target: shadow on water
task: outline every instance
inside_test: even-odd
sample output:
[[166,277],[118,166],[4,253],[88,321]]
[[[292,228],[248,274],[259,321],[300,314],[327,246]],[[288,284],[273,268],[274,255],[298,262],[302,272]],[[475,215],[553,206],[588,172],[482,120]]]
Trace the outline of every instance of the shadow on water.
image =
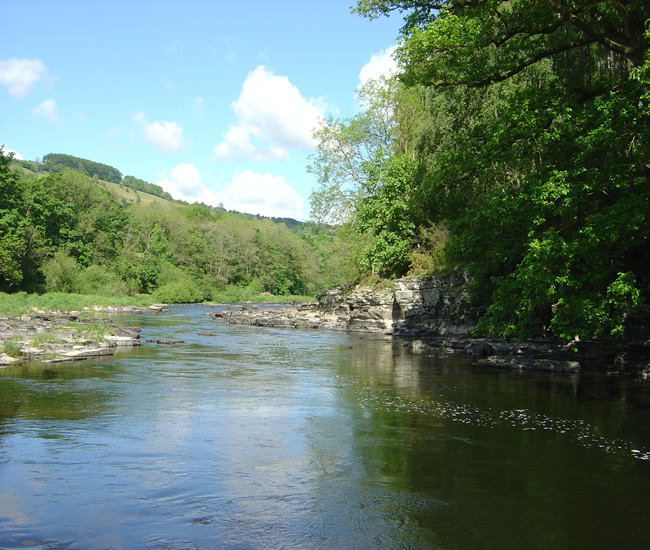
[[[0,372],[0,548],[30,547],[59,548],[579,548],[646,547],[650,491],[650,391],[648,385],[630,380],[483,370],[463,356],[415,355],[386,336],[283,330],[230,325],[207,318],[205,306],[181,306],[164,315],[124,316],[123,321],[142,327],[143,347],[105,360],[44,367],[13,368]],[[175,345],[147,343],[147,339],[182,339]]]

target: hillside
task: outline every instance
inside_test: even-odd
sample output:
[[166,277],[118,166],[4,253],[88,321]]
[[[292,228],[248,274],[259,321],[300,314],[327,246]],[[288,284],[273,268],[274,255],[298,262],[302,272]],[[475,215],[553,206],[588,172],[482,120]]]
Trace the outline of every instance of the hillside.
[[[117,173],[121,178],[121,172],[115,168],[88,160],[68,155],[58,154],[48,154],[43,157],[43,162],[20,160],[13,160],[12,166],[24,179],[29,180],[45,177],[52,173],[60,172],[64,170],[74,170],[92,178],[93,182],[98,184],[111,192],[119,202],[126,205],[135,204],[146,206],[155,205],[159,208],[172,209],[177,205],[188,205],[188,202],[174,198],[159,186],[128,175],[120,179],[121,183],[106,180],[89,173],[96,169],[103,168],[106,173],[111,175],[113,180],[117,179]],[[206,207],[219,214],[228,213],[245,219],[268,220],[286,225],[292,231],[299,232],[315,224],[285,217],[280,218],[263,216],[258,214],[252,214],[201,204],[202,207]]]
[[[175,208],[175,204],[164,198],[160,197],[141,191],[135,191],[124,185],[100,179],[97,179],[93,182],[110,191],[118,202],[126,205],[133,204],[140,204],[144,206],[156,205],[161,208],[169,210]],[[52,172],[46,169],[43,164],[31,161],[17,160],[13,160],[12,167],[23,178],[29,181],[49,176]]]
[[[276,296],[311,296],[341,282],[337,266],[341,263],[332,256],[334,237],[326,227],[302,223],[291,219],[273,220],[196,203],[192,204],[174,200],[158,186],[127,176],[124,180],[140,189],[90,176],[82,170],[57,167],[51,171],[45,163],[12,160],[0,154],[0,292],[25,291],[29,293],[49,291],[110,296],[150,294],[162,302],[194,302],[222,297],[252,297],[266,292]],[[153,190],[154,195],[141,189]]]

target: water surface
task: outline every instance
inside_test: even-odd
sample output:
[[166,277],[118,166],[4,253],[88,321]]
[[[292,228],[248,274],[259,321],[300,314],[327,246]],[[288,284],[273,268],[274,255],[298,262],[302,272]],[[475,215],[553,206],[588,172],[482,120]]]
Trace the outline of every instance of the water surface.
[[[98,361],[14,367],[0,371],[0,548],[203,548],[429,548],[452,549],[646,548],[650,542],[650,383],[589,374],[573,375],[528,374],[480,369],[463,355],[414,355],[390,337],[233,326],[208,318],[204,306],[183,306],[161,315],[134,316],[124,320],[142,327],[143,348]],[[148,338],[181,339],[186,343],[172,346],[145,343]]]

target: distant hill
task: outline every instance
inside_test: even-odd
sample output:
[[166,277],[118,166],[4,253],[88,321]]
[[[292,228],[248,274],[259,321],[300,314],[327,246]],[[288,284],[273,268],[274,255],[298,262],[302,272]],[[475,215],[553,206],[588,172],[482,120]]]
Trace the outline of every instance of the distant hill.
[[118,182],[105,180],[98,174],[115,179],[118,169],[76,157],[56,155],[46,157],[46,162],[14,160],[2,154],[0,158],[0,175],[2,179],[0,240],[0,292],[59,292],[116,296],[152,293],[160,303],[184,303],[208,300],[233,301],[269,293],[275,296],[312,296],[340,282],[339,261],[333,257],[335,236],[326,227],[300,223],[290,218],[271,218],[240,213],[229,213],[225,209],[200,203],[189,204],[175,200],[159,186],[131,177],[120,177]]
[[[14,160],[14,167],[27,179],[34,179],[46,176],[51,173],[71,169],[82,173],[92,178],[97,183],[108,189],[123,204],[141,204],[146,206],[155,204],[166,209],[172,209],[174,204],[183,205],[190,205],[187,201],[175,199],[160,186],[135,177],[130,175],[124,176],[117,168],[90,160],[65,154],[49,153],[43,157],[43,161]],[[212,206],[196,202],[194,204],[217,213],[229,213],[246,219],[269,220],[278,224],[283,224],[293,232],[299,233],[308,227],[314,228],[316,224],[309,222],[303,222],[287,217],[270,217],[239,212],[235,210],[227,210],[219,206]]]
[[55,154],[51,153],[44,156],[42,160],[43,167],[50,172],[59,172],[68,169],[76,170],[90,177],[96,177],[102,180],[117,183],[122,183],[122,173],[114,167],[104,164],[65,154]]

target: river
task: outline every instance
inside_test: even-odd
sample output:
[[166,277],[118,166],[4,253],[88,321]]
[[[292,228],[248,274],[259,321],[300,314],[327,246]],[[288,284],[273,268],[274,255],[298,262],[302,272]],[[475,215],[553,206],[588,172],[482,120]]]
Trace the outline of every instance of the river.
[[[46,365],[32,364],[0,370],[0,548],[95,549],[135,548],[156,549],[321,549],[372,548],[475,549],[547,549],[648,548],[650,536],[650,382],[594,374],[554,375],[480,369],[467,357],[455,355],[416,355],[388,336],[271,329],[231,325],[208,318],[205,306],[180,306],[160,315],[125,316],[122,321],[142,327],[143,346],[102,360]],[[157,338],[185,340],[184,344],[162,345],[144,342]]]

